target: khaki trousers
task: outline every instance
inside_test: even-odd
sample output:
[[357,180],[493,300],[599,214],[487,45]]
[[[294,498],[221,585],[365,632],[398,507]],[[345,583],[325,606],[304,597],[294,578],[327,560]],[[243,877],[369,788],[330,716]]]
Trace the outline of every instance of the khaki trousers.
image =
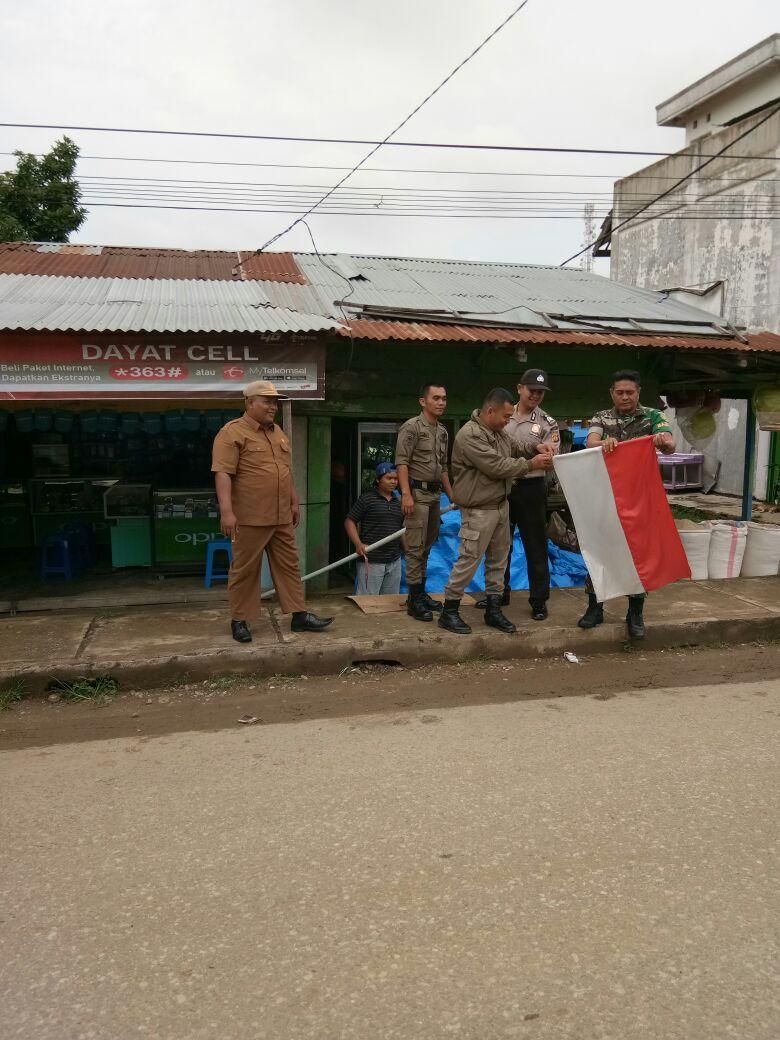
[[267,554],[271,575],[282,611],[287,613],[305,610],[305,599],[300,575],[298,554],[293,525],[273,526],[251,526],[239,524],[232,546],[233,558],[228,577],[228,596],[232,620],[247,620],[256,618],[261,614],[260,583],[263,552]]
[[481,558],[485,554],[485,590],[488,595],[502,595],[504,585],[504,574],[510,546],[509,513],[507,501],[496,508],[488,509],[476,509],[462,508],[459,553],[451,572],[445,594],[446,600],[461,600],[466,588],[478,568]]
[[404,519],[404,536],[406,559],[406,581],[411,586],[425,583],[427,561],[431,549],[438,539],[440,526],[440,493],[426,491],[422,489],[412,489],[415,506],[413,515]]

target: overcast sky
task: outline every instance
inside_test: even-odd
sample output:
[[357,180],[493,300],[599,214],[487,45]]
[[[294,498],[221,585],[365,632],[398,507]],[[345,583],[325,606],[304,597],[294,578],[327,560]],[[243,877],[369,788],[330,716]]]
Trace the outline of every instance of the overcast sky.
[[[515,5],[515,0],[236,0],[223,6],[204,0],[73,0],[3,0],[0,42],[0,87],[5,121],[369,139],[384,137]],[[655,126],[655,105],[779,28],[774,0],[659,0],[646,6],[618,0],[530,0],[526,8],[399,134],[405,140],[675,151],[684,145],[683,131]],[[569,205],[575,219],[475,219],[385,215],[374,215],[315,215],[310,222],[319,250],[556,264],[582,245],[584,230],[579,214],[585,195],[556,195],[553,205]],[[550,193],[588,193],[603,208],[613,180],[652,161],[629,157],[476,152],[385,147],[369,165],[410,170],[502,171],[536,176],[360,172],[349,186],[417,191],[416,205],[431,205],[422,188]],[[108,244],[230,249],[254,249],[294,219],[290,214],[202,212],[94,206],[74,241]],[[348,167],[362,157],[365,147],[73,132],[83,155]],[[101,161],[83,158],[78,169],[86,187],[87,177],[154,178],[251,182],[255,187],[208,186],[209,193],[264,191],[259,185],[330,186],[342,175],[333,170]],[[0,151],[48,149],[60,132],[2,127]],[[307,231],[299,226],[272,248],[311,250]],[[152,194],[181,194],[181,185],[158,186]]]

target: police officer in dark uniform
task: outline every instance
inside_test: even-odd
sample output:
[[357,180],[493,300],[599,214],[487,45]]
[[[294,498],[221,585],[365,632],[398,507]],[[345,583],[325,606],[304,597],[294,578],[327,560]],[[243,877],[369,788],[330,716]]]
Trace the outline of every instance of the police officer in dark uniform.
[[[532,470],[513,483],[509,499],[510,540],[516,525],[519,530],[527,561],[531,615],[534,620],[544,620],[548,617],[547,601],[549,597],[550,579],[546,528],[547,524],[547,500],[545,475],[542,470]],[[521,447],[524,456],[529,458],[545,450],[557,455],[560,448],[560,435],[558,423],[540,407],[549,388],[547,373],[540,369],[530,369],[523,373],[517,387],[519,399],[505,432]],[[504,582],[503,605],[510,603],[510,572],[512,551],[511,541]]]

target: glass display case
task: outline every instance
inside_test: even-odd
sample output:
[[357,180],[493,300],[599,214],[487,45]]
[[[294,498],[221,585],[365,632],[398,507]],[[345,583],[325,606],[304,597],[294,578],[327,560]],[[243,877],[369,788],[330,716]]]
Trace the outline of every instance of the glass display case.
[[151,513],[151,495],[152,489],[150,484],[135,484],[118,482],[105,491],[103,497],[103,503],[104,515],[106,519],[116,519],[144,517],[149,518]]
[[0,486],[0,549],[28,548],[33,545],[32,534],[32,527],[27,488],[19,483]]
[[219,509],[215,491],[211,489],[173,490],[160,489],[154,492],[152,500],[152,520],[154,536],[154,557],[155,565],[164,569],[185,569],[195,572],[205,567],[206,545],[211,540],[221,538]]
[[35,544],[40,545],[45,538],[54,533],[65,524],[84,521],[92,526],[98,543],[107,544],[109,540],[108,528],[103,515],[103,496],[105,491],[116,483],[115,479],[77,478],[48,479],[42,478],[29,481],[30,504]]

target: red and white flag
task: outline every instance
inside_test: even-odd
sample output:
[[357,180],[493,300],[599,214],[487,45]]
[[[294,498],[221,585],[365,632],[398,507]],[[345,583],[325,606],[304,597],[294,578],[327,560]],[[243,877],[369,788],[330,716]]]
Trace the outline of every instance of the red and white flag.
[[575,525],[580,547],[599,601],[647,592],[691,576],[688,561],[667,502],[652,436],[620,443],[614,451],[606,455],[600,447],[557,456],[554,465]]

